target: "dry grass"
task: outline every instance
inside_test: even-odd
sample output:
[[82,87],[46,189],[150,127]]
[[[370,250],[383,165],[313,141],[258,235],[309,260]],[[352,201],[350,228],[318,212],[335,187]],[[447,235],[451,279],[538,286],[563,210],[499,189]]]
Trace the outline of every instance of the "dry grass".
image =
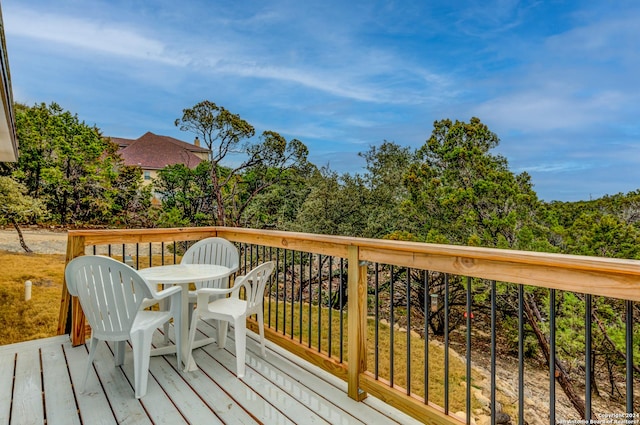
[[[0,345],[7,344],[52,336],[56,334],[64,269],[64,255],[26,254],[0,251],[0,306]],[[32,296],[29,301],[25,301],[25,283],[28,279],[32,282]]]
[[[341,326],[339,312],[334,310],[329,320],[329,310],[324,308],[319,312],[317,306],[312,306],[310,312],[308,304],[302,303],[302,326],[300,326],[300,303],[294,304],[293,309],[290,303],[276,302],[271,301],[269,309],[271,313],[271,327],[276,328],[276,316],[278,320],[278,331],[294,337],[292,339],[317,348],[320,340],[320,351],[338,360],[340,355],[340,343],[339,338]],[[393,385],[404,392],[407,385],[407,333],[395,327],[392,345],[390,327],[387,323],[378,323],[378,379],[388,383],[391,378],[391,368],[393,364]],[[432,341],[429,345],[429,402],[444,406],[444,365],[445,351],[443,345]],[[465,411],[466,393],[464,387],[466,380],[465,362],[450,349],[449,362],[449,402],[451,411]],[[424,359],[425,341],[419,335],[413,335],[409,338],[410,348],[410,392],[419,397],[424,397]],[[375,374],[375,321],[369,317],[367,324],[367,370]],[[347,316],[345,312],[342,323],[344,339],[342,345],[344,362],[348,362],[347,349]],[[473,369],[471,379],[471,385],[483,378]],[[481,407],[472,396],[472,410]],[[322,333],[318,335],[318,321],[322,322]],[[331,322],[331,338],[326,325]],[[309,322],[312,330],[309,345]],[[269,321],[267,312],[265,314],[265,322]],[[329,354],[329,343],[331,339],[331,349]],[[393,362],[390,361],[393,353]]]

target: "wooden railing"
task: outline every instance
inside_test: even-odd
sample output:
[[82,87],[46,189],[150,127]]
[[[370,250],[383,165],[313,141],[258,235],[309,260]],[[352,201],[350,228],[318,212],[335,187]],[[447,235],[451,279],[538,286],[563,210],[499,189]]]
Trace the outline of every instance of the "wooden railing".
[[[68,231],[67,261],[88,251],[88,246],[164,243],[179,241],[193,241],[212,236],[219,236],[236,243],[316,254],[345,259],[347,263],[358,267],[348,267],[347,342],[347,362],[341,362],[317,349],[313,349],[280,332],[267,328],[266,337],[299,356],[345,380],[348,384],[348,395],[358,401],[371,394],[421,420],[436,424],[464,423],[463,419],[432,403],[426,397],[421,399],[381,380],[367,369],[367,322],[368,264],[377,263],[481,279],[619,299],[635,302],[640,301],[640,261],[565,255],[470,247],[369,239],[237,228],[207,227],[198,228]],[[85,324],[79,305],[72,301],[64,286],[61,305],[58,330],[60,334],[69,333],[75,345],[84,343]]]

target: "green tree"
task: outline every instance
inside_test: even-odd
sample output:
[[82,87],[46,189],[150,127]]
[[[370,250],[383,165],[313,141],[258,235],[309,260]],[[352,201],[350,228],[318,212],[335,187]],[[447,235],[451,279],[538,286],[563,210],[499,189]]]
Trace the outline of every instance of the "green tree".
[[154,227],[153,216],[150,217],[152,193],[152,185],[145,186],[141,184],[142,178],[142,171],[140,167],[121,164],[114,168],[114,172],[110,179],[111,184],[106,192],[106,197],[111,208],[110,219],[110,223],[121,227]]
[[155,191],[160,196],[164,217],[171,218],[167,223],[180,223],[180,225],[202,225],[211,224],[214,208],[211,202],[212,183],[210,178],[211,172],[211,164],[207,161],[203,161],[194,170],[182,164],[177,164],[168,166],[158,172],[158,176],[154,183]]
[[363,234],[368,219],[366,211],[369,203],[369,194],[364,182],[360,176],[345,174],[341,176],[327,168],[323,168],[314,173],[309,182],[310,192],[301,206],[292,230],[312,233],[351,236],[359,236]]
[[409,193],[404,183],[404,177],[407,173],[411,165],[415,163],[415,156],[408,147],[402,147],[392,142],[385,141],[379,146],[371,146],[367,152],[358,154],[366,160],[366,172],[363,178],[369,191],[369,197],[367,205],[360,205],[365,211],[367,219],[366,228],[363,234],[358,236],[377,238],[411,239],[414,229],[413,224],[404,214],[402,206],[409,197]]
[[[257,196],[272,186],[290,177],[293,170],[303,171],[309,168],[307,160],[308,151],[305,145],[295,138],[288,142],[285,138],[273,131],[264,131],[258,142],[253,143],[248,140],[255,135],[255,128],[238,115],[234,114],[210,101],[204,101],[184,110],[182,118],[176,119],[175,123],[181,130],[194,132],[205,143],[210,153],[209,159],[211,164],[211,198],[214,209],[213,217],[217,225],[239,225],[246,210]],[[223,161],[228,160],[230,156],[241,160],[235,165],[224,165]]]
[[14,177],[24,183],[31,195],[44,202],[54,221],[64,224],[83,222],[104,222],[112,211],[105,192],[110,184],[109,180],[118,161],[117,146],[101,136],[99,130],[80,121],[77,116],[65,111],[57,103],[52,103],[48,106],[43,103],[30,107],[16,104],[16,122],[21,154],[13,173]]
[[469,123],[448,120],[436,121],[432,135],[417,153],[418,162],[411,165],[404,179],[410,195],[409,202],[405,203],[408,212],[417,226],[416,230],[431,240],[446,241],[453,244],[478,245],[493,247],[529,249],[537,236],[537,242],[542,240],[541,230],[535,223],[535,212],[540,205],[528,174],[515,175],[509,170],[506,158],[489,152],[499,144],[498,136],[476,118],[472,118]]
[[42,203],[26,194],[28,189],[23,185],[19,183],[7,176],[0,176],[0,221],[11,224],[17,231],[22,248],[27,252],[32,252],[25,243],[23,235],[19,225],[21,223],[37,219],[41,217],[45,214],[46,210]]

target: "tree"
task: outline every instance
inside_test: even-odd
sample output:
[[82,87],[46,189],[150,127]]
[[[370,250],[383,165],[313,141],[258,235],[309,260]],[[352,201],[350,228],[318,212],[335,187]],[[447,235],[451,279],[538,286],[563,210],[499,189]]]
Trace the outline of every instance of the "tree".
[[351,236],[360,236],[364,231],[367,221],[366,209],[369,204],[368,191],[360,176],[351,176],[347,174],[340,176],[326,167],[314,173],[309,182],[310,192],[301,206],[292,230],[312,233]]
[[33,252],[26,244],[21,230],[19,224],[28,220],[33,220],[43,216],[46,211],[42,203],[26,194],[27,188],[23,185],[19,183],[7,176],[0,176],[0,221],[7,222],[14,226],[18,234],[20,243],[23,249],[28,253]]
[[98,129],[87,125],[79,120],[77,116],[65,111],[57,103],[52,103],[48,106],[43,103],[30,107],[16,104],[16,123],[21,153],[12,175],[25,185],[32,196],[43,201],[55,221],[64,224],[79,222],[105,222],[112,211],[105,192],[111,184],[110,180],[119,162],[116,145],[102,137]]
[[415,156],[408,147],[402,147],[392,142],[385,141],[379,146],[371,146],[367,152],[358,154],[366,160],[366,172],[363,178],[369,191],[369,199],[367,205],[360,205],[365,211],[367,223],[364,234],[358,236],[377,238],[397,238],[404,234],[403,238],[410,237],[410,232],[414,230],[412,224],[403,213],[402,205],[407,199],[409,194],[403,182],[404,177],[415,160]]
[[532,241],[532,234],[539,236],[538,241],[543,240],[541,230],[536,225],[534,213],[540,205],[528,174],[515,175],[509,170],[506,158],[489,152],[499,144],[498,136],[476,118],[472,118],[469,123],[448,120],[436,121],[432,135],[417,153],[418,162],[412,165],[404,178],[411,199],[405,205],[409,214],[420,227],[415,230],[431,239],[443,239],[453,244],[478,245],[493,247],[528,249]]
[[[246,210],[257,196],[275,184],[289,178],[292,172],[308,170],[309,166],[307,159],[308,151],[305,145],[295,138],[288,142],[285,138],[273,131],[263,132],[258,143],[252,143],[248,140],[255,135],[255,128],[238,115],[234,114],[210,101],[204,101],[182,111],[184,116],[175,120],[175,124],[183,131],[191,131],[202,140],[209,150],[209,160],[211,164],[211,197],[214,208],[213,217],[217,225],[239,225]],[[221,163],[231,155],[241,159],[237,165],[225,166]]]
[[110,223],[120,226],[129,227],[154,227],[155,223],[149,213],[151,209],[152,189],[151,185],[145,186],[141,184],[142,178],[142,171],[140,167],[136,166],[128,166],[121,164],[115,168],[116,171],[110,180],[111,184],[106,193],[108,203],[111,207],[110,219]]
[[[405,206],[419,226],[417,230],[428,240],[456,244],[543,251],[555,249],[547,240],[548,231],[538,216],[540,204],[533,189],[529,175],[525,173],[515,175],[509,170],[507,160],[503,157],[489,152],[499,144],[498,136],[477,118],[471,118],[469,123],[448,120],[436,121],[432,135],[417,153],[419,161],[411,166],[404,179],[411,197]],[[550,345],[545,333],[546,318],[541,307],[557,300],[548,300],[548,291],[527,288],[524,301],[525,318],[536,339],[546,362],[555,364],[557,373],[556,378],[576,409],[584,416],[584,403],[577,395],[564,362],[558,353],[551,354]],[[513,286],[500,284],[498,304],[506,318],[516,313],[517,303]],[[459,289],[465,285],[462,280],[455,279],[451,282],[450,303],[460,304],[458,297],[465,293]],[[473,279],[469,283],[475,298],[486,299],[486,283]],[[557,319],[559,327],[564,316],[558,315]],[[512,333],[515,329],[505,329],[505,333]]]
[[170,165],[159,171],[154,184],[156,192],[160,196],[166,219],[171,218],[169,221],[163,220],[168,225],[178,224],[183,225],[205,225],[212,222],[214,209],[211,200],[210,194],[212,190],[211,176],[211,164],[207,161],[202,161],[195,169],[191,169],[183,164]]

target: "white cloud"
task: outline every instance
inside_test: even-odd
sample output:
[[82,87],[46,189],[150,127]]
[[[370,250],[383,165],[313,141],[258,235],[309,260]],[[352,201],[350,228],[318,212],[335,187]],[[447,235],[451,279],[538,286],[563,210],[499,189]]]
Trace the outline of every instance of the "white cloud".
[[30,10],[18,8],[13,8],[9,19],[5,18],[5,28],[8,35],[35,39],[41,42],[57,44],[99,53],[163,63],[173,65],[179,65],[184,64],[184,58],[177,57],[174,52],[168,52],[165,45],[160,41],[144,36],[134,29],[121,25],[89,19],[84,19],[68,16],[43,13],[36,13]]

